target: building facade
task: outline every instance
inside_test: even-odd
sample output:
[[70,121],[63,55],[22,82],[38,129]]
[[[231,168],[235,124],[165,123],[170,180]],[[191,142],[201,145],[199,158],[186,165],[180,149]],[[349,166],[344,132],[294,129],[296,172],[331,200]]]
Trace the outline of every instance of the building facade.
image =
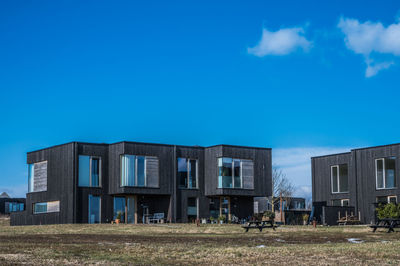
[[319,203],[324,202],[329,206],[354,206],[356,211],[356,215],[360,214],[362,223],[370,223],[375,221],[375,211],[377,203],[397,202],[400,195],[399,183],[400,157],[400,144],[393,144],[391,145],[380,146],[358,149],[354,149],[349,152],[345,153],[322,156],[312,158],[312,185],[313,203]]
[[11,214],[11,225],[71,223],[107,223],[115,220],[119,212],[123,223],[144,223],[155,214],[170,222],[187,222],[197,218],[217,217],[223,214],[227,219],[244,218],[253,215],[253,197],[271,195],[271,149],[265,148],[220,145],[208,147],[171,145],[129,142],[122,142],[111,144],[100,144],[73,142],[27,153],[27,161],[29,170],[27,199],[25,212]]
[[3,215],[9,215],[14,212],[20,212],[25,210],[25,198],[11,198],[7,193],[3,192],[0,196],[0,214]]

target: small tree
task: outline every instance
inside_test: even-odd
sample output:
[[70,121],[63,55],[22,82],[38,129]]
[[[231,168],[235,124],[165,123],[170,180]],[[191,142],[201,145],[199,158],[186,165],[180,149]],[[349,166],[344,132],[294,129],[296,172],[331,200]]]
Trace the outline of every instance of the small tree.
[[282,200],[286,201],[286,204],[290,204],[290,200],[294,192],[294,187],[290,180],[285,175],[282,170],[275,166],[274,166],[272,170],[272,194],[271,199],[272,209],[273,213],[275,209],[275,203],[280,201],[280,197],[282,197]]

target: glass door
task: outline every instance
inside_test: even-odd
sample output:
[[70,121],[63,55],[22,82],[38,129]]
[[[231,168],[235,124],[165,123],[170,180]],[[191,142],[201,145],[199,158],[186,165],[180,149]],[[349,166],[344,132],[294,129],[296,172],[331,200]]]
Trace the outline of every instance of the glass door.
[[228,197],[221,197],[220,202],[220,215],[226,216],[225,217],[226,220],[231,220],[230,202],[230,198]]
[[88,218],[88,223],[92,224],[96,223],[100,223],[101,221],[100,215],[101,211],[101,200],[100,196],[89,195],[89,199]]
[[132,196],[127,196],[126,199],[126,204],[127,202],[126,209],[126,218],[127,216],[126,222],[130,224],[134,224],[136,219],[135,218],[136,213],[135,202],[135,198]]
[[114,204],[113,217],[114,221],[117,217],[119,212],[120,214],[121,212],[121,222],[124,223],[132,224],[136,223],[136,205],[135,196],[118,196],[114,197]]

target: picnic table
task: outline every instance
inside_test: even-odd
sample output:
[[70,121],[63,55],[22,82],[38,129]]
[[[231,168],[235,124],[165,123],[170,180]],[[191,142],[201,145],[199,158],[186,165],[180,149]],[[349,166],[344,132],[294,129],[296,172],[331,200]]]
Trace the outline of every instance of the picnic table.
[[400,218],[387,218],[383,219],[378,219],[375,225],[370,225],[371,228],[373,228],[373,232],[374,232],[379,228],[384,228],[388,229],[388,232],[386,233],[394,232],[394,228],[399,227],[400,227]]
[[277,226],[273,223],[275,222],[271,220],[267,221],[250,221],[246,223],[246,224],[241,227],[245,229],[246,233],[247,231],[248,233],[249,229],[259,229],[260,232],[262,232],[262,229],[265,228],[272,228],[274,231]]

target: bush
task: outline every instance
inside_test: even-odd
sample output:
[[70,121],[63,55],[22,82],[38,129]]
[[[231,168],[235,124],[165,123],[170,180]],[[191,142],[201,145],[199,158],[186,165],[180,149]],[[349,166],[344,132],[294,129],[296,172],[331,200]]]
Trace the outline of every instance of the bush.
[[118,211],[116,218],[116,219],[121,220],[122,212],[120,211]]
[[399,218],[400,216],[400,204],[389,203],[389,204],[384,205],[380,204],[378,208],[375,210],[377,210],[377,214],[379,219],[392,218]]
[[263,217],[267,217],[272,220],[274,220],[275,216],[275,213],[271,211],[265,211],[263,215]]
[[307,222],[309,219],[309,215],[307,214],[303,214],[303,216],[302,217],[303,221]]
[[218,221],[225,221],[226,217],[225,215],[221,215],[218,217]]

